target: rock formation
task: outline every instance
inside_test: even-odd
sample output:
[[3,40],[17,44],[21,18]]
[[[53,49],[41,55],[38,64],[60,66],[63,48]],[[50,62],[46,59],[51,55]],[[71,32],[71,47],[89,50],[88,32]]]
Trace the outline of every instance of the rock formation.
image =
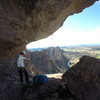
[[63,53],[65,51],[62,50],[58,47],[50,47],[46,49],[45,50],[33,52],[30,54],[28,52],[28,55],[30,58],[34,66],[36,66],[37,69],[41,72],[46,74],[51,73],[63,72],[65,72],[63,71],[68,69],[68,64],[67,64],[69,60],[69,59],[64,56]]
[[56,59],[60,59],[61,55],[62,57],[63,51],[58,47],[50,47],[46,50],[48,50],[47,55],[49,56],[51,60]]
[[[99,100],[100,98],[100,59],[93,58],[88,56],[82,56],[84,57],[80,58],[80,61],[65,73],[64,74],[62,77],[66,87],[68,87],[64,90],[66,91],[66,89],[70,91],[72,95],[77,99],[75,100]],[[67,94],[63,93],[61,94],[65,94],[64,97]]]
[[46,84],[44,84],[37,88],[33,86],[32,87],[28,86],[27,85],[22,87],[20,84],[17,70],[15,66],[14,67],[14,63],[13,59],[7,61],[1,61],[0,64],[0,100],[100,100],[100,59],[98,59],[91,57],[87,56],[83,56],[78,63],[71,68],[63,74],[62,79],[58,80],[59,79],[49,79],[49,82]]
[[[84,8],[85,8],[90,6],[98,0],[0,0],[0,59],[7,58],[11,57],[18,53],[20,51],[24,49],[25,45],[32,41],[33,41],[44,38],[50,35],[63,25],[64,20],[70,15],[81,12]],[[73,95],[80,100],[99,100],[100,98],[100,88],[99,75],[100,71],[99,66],[100,64],[99,60],[92,58],[87,57],[87,58],[82,59],[84,60],[83,61],[75,65],[75,67],[67,72],[63,75],[63,79],[65,82],[68,88]],[[21,97],[23,96],[24,98],[25,94],[21,91],[21,87],[20,85],[16,67],[12,64],[10,64],[10,61],[2,61],[0,60],[0,100],[33,100],[38,100],[34,97],[39,96],[40,94],[40,97],[43,96],[43,100],[53,100],[54,95],[56,96],[56,94],[54,94],[56,91],[52,90],[56,86],[58,86],[57,81],[56,84],[51,84],[51,88],[49,85],[46,89],[46,85],[44,86],[45,88],[44,92],[41,90],[43,89],[37,91],[39,92],[33,91],[33,92],[32,95],[29,95],[30,97],[26,96],[28,97],[23,99]],[[59,100],[58,96],[55,100]],[[35,96],[33,94],[34,94],[37,93],[37,95]],[[33,95],[32,99],[29,98]],[[46,95],[45,97],[43,93]],[[85,60],[83,59],[87,59],[88,60]]]
[[70,15],[81,12],[84,8],[91,6],[96,0],[48,0],[50,1],[46,0],[0,0],[0,58],[3,58],[12,56],[19,52],[19,51],[24,49],[26,44],[30,43],[29,42],[44,38],[48,36],[54,32],[60,27],[62,26],[65,19]]

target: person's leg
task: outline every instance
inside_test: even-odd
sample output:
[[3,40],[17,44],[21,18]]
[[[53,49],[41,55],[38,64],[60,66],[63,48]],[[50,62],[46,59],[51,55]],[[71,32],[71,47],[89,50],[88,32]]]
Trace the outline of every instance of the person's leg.
[[20,78],[20,81],[22,85],[23,83],[23,72],[22,68],[19,68],[18,70]]
[[29,79],[28,74],[25,68],[23,68],[24,70],[25,77],[27,84],[29,81]]

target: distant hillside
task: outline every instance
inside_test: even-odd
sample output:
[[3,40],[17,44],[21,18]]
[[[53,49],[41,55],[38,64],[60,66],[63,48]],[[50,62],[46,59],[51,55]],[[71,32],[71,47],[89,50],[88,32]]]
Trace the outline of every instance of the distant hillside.
[[94,45],[80,45],[72,46],[64,47],[60,48],[65,51],[64,52],[63,54],[68,58],[69,58],[72,63],[75,64],[79,59],[80,58],[85,55],[97,58],[100,58],[100,45],[99,44],[97,45],[92,44]]
[[32,52],[29,54],[30,60],[31,58],[33,65],[34,63],[34,67],[35,65],[37,69],[43,73],[47,74],[52,73],[64,72],[64,70],[68,69],[68,63],[69,59],[63,55],[63,52],[65,52],[58,47],[51,47],[46,49],[45,50]]
[[46,48],[30,48],[26,50],[32,52],[37,51],[41,51],[45,49],[48,49]]
[[[31,54],[31,56],[30,56],[34,65],[35,66],[41,71],[44,73],[45,72],[50,73],[54,73],[58,72],[63,70],[62,69],[68,68],[68,65],[67,64],[69,60],[72,64],[71,65],[71,66],[78,62],[79,58],[80,58],[85,55],[92,56],[90,57],[100,58],[100,46],[98,43],[97,45],[95,44],[84,45],[86,44],[82,45],[80,45],[68,46],[56,47],[42,48],[32,49]],[[32,52],[33,51],[35,52]]]
[[[76,45],[64,46],[59,46],[60,49],[71,48],[85,48],[87,47],[90,48],[88,47],[93,48],[100,48],[100,44],[79,44],[81,45]],[[48,48],[49,47],[45,47],[41,48],[27,48],[28,51],[32,52],[37,51],[41,51]]]

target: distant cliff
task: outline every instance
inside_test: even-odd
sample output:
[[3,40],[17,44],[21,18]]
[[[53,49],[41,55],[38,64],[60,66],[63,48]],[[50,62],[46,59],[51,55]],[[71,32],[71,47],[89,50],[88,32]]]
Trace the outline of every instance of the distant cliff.
[[69,60],[69,59],[64,56],[63,54],[63,50],[62,50],[58,47],[50,47],[46,49],[41,51],[37,51],[33,52],[30,54],[29,55],[31,59],[33,64],[36,66],[39,71],[46,74],[47,73],[53,73],[62,72],[67,69],[68,69],[68,65],[67,64]]

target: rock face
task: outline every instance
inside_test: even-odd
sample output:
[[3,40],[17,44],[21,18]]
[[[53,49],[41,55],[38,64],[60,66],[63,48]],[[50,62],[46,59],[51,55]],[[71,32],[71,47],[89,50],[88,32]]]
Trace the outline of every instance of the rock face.
[[[0,62],[0,100],[14,100],[12,99],[18,100],[19,99],[20,93],[21,89],[20,91],[20,86],[17,86],[19,85],[15,83],[19,82],[18,74],[17,69],[14,65],[14,59],[6,59],[8,60],[3,61],[5,60],[1,61]],[[17,92],[15,92],[16,89]],[[17,96],[18,98],[16,98]]]
[[[99,100],[100,98],[100,59],[93,58],[88,56],[83,56],[77,64],[72,67],[74,68],[72,68],[65,73],[64,74],[62,77],[64,82],[66,85],[66,86],[72,94],[76,99],[77,100]],[[66,92],[66,89],[65,90]]]
[[0,96],[0,100],[100,100],[100,59],[93,58],[88,56],[83,56],[78,63],[71,68],[63,74],[62,79],[58,80],[59,79],[49,79],[49,82],[38,87],[31,86],[31,87],[26,85],[22,87],[20,84],[17,70],[15,66],[14,65],[14,60],[12,59],[10,60],[0,61]]
[[64,56],[63,54],[63,50],[62,50],[58,47],[51,47],[42,51],[40,51],[32,52],[31,55],[28,56],[30,57],[32,62],[34,66],[36,66],[37,69],[41,72],[46,74],[51,73],[63,72],[63,71],[68,69],[68,65],[67,64],[69,60],[69,59]]
[[96,0],[48,0],[50,1],[46,0],[0,0],[0,58],[13,56],[15,54],[24,49],[25,45],[29,43],[30,41],[34,41],[48,36],[58,29],[60,27],[61,27],[65,19],[70,15],[81,12],[84,8],[91,6]]
[[50,47],[46,50],[48,50],[47,54],[50,58],[51,60],[56,59],[61,59],[59,58],[63,55],[63,51],[58,47]]

